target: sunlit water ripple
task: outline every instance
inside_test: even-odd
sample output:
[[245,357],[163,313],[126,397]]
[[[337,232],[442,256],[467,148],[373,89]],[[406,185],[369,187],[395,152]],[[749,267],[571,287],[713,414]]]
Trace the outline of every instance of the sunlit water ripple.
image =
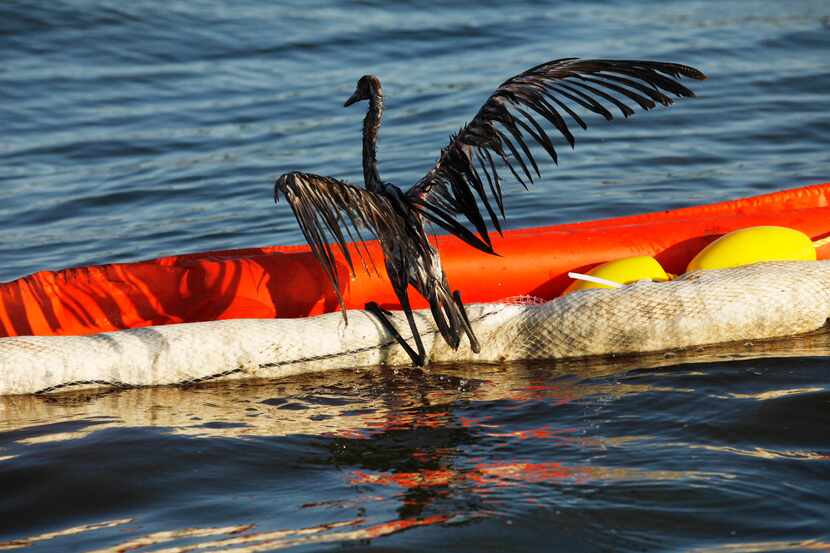
[[[10,1],[0,4],[0,184],[0,281],[42,269],[148,258],[166,254],[303,241],[287,206],[272,205],[273,177],[295,168],[360,181],[360,110],[341,108],[359,76],[370,71],[383,79],[387,109],[379,152],[383,178],[408,186],[424,174],[446,142],[503,78],[547,59],[570,56],[665,59],[701,67],[711,79],[694,85],[700,97],[612,124],[596,120],[531,192],[507,191],[508,225],[514,228],[680,207],[830,180],[830,5],[823,1],[763,2],[484,2],[447,8],[441,2],[195,2]],[[190,545],[229,551],[263,551],[289,547],[403,550],[714,550],[718,551],[829,550],[830,400],[826,335],[816,335],[807,348],[769,359],[623,360],[607,363],[445,367],[423,372],[372,369],[249,384],[0,400],[0,549],[14,543],[31,551],[89,551],[117,547],[150,551]]]

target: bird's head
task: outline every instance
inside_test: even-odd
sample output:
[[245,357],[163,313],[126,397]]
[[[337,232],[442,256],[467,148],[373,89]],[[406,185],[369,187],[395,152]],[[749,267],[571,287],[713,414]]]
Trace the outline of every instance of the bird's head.
[[344,107],[350,106],[358,101],[370,99],[373,95],[378,95],[382,93],[381,90],[380,80],[375,75],[363,75],[358,81],[355,91],[349,99],[344,103]]

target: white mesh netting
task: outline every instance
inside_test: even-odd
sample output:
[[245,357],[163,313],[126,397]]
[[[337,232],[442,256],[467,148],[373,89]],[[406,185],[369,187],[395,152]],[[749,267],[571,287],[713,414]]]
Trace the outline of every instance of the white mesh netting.
[[[595,289],[573,294],[544,303],[512,298],[505,303],[469,305],[468,313],[483,350],[476,356],[465,343],[455,352],[435,333],[428,310],[415,313],[431,362],[491,362],[528,359],[552,359],[651,352],[741,340],[755,340],[799,334],[821,328],[830,314],[830,261],[765,263],[725,270],[696,272],[667,283],[642,282],[617,289]],[[347,326],[339,312],[305,319],[246,319],[150,327],[86,336],[0,338],[0,395],[48,392],[75,386],[132,386],[182,384],[225,378],[276,377],[341,368],[409,364],[409,358],[370,314],[351,310]],[[397,313],[396,326],[407,336],[405,319]]]

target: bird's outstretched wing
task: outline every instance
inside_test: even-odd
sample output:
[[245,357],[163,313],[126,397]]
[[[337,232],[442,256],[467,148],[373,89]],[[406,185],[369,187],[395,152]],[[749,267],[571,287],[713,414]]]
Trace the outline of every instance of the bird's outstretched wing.
[[[399,259],[430,258],[433,253],[416,212],[408,203],[408,198],[396,188],[391,189],[396,193],[383,194],[356,187],[334,178],[299,172],[290,172],[275,180],[274,197],[276,203],[281,195],[285,196],[314,255],[318,259],[334,288],[345,320],[346,311],[341,288],[337,278],[335,248],[339,250],[354,276],[355,270],[352,255],[347,244],[351,241],[365,271],[378,273],[377,265],[364,241],[363,230],[367,230],[381,243],[384,251],[396,251]],[[493,253],[475,234],[453,219],[437,222],[441,227],[478,248]]]
[[[285,196],[313,253],[317,257],[335,289],[344,317],[346,312],[341,289],[338,282],[334,252],[335,243],[354,275],[354,263],[346,242],[361,242],[365,239],[360,232],[365,229],[381,240],[391,237],[404,237],[406,232],[405,221],[390,215],[394,209],[387,197],[351,185],[333,178],[297,172],[292,172],[283,175],[276,180],[274,190],[275,203],[279,201],[280,194]],[[369,273],[371,267],[377,273],[377,268],[368,249],[356,243],[355,247],[364,269]]]
[[586,60],[567,58],[541,64],[507,80],[490,96],[472,120],[453,137],[433,168],[406,193],[408,200],[428,219],[444,227],[460,215],[467,218],[487,245],[491,245],[486,225],[476,199],[484,206],[494,227],[502,232],[492,201],[504,218],[504,209],[499,166],[505,166],[524,187],[533,180],[532,172],[540,176],[537,163],[528,145],[528,137],[540,145],[557,164],[558,157],[552,141],[539,121],[544,120],[551,124],[573,148],[575,140],[566,117],[587,130],[587,125],[578,112],[598,113],[608,120],[614,118],[610,109],[617,108],[625,118],[633,114],[632,101],[647,111],[659,104],[667,106],[673,103],[669,94],[679,97],[691,97],[695,94],[677,81],[680,76],[703,81],[705,75],[694,68],[679,64],[636,60]]

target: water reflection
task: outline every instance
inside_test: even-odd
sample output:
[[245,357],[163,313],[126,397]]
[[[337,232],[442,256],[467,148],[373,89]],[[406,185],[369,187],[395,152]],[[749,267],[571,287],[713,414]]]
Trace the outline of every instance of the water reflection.
[[[327,372],[274,381],[227,382],[188,388],[158,388],[70,393],[43,397],[8,397],[0,399],[0,480],[4,466],[29,467],[32,459],[52,451],[107,447],[96,436],[123,436],[131,444],[130,429],[141,430],[144,447],[130,449],[122,443],[117,445],[149,466],[170,464],[185,496],[202,493],[203,484],[189,490],[186,473],[224,467],[226,480],[236,474],[268,489],[267,481],[299,466],[312,472],[295,476],[309,485],[292,495],[293,508],[320,522],[307,527],[267,515],[229,518],[236,526],[172,527],[152,522],[146,506],[127,513],[132,521],[86,522],[86,526],[20,536],[0,547],[25,547],[48,539],[64,544],[90,532],[105,535],[111,546],[77,550],[123,551],[131,548],[168,544],[162,551],[186,551],[208,547],[224,551],[264,551],[308,543],[369,540],[417,527],[464,524],[531,509],[588,508],[592,495],[612,482],[618,491],[640,486],[659,495],[680,488],[713,486],[727,494],[737,475],[719,465],[681,462],[696,451],[755,459],[826,460],[827,454],[805,448],[749,447],[672,439],[654,433],[655,427],[624,426],[627,402],[652,402],[654,398],[706,398],[699,387],[686,381],[708,373],[684,362],[708,362],[736,355],[734,344],[729,354],[723,346],[633,359],[578,360],[569,362],[437,367],[427,370],[376,369]],[[826,332],[792,339],[744,346],[738,357],[799,354],[828,347]],[[821,388],[804,385],[747,393],[725,390],[721,401],[769,403],[815,393]],[[662,465],[642,456],[648,446],[667,460]],[[271,460],[273,437],[282,437],[279,453],[288,458]],[[98,470],[117,470],[113,461],[103,461]],[[167,485],[148,476],[148,489]],[[663,415],[676,417],[674,407],[665,406]],[[614,456],[621,452],[628,457],[624,463]],[[140,484],[125,481],[126,491]],[[227,463],[246,461],[240,468]],[[320,475],[319,484],[307,478]]]
[[[120,428],[155,428],[166,434],[200,440],[230,439],[236,442],[290,435],[320,444],[308,463],[335,469],[344,491],[341,498],[314,501],[314,493],[295,508],[333,516],[340,512],[359,515],[346,523],[336,518],[312,529],[282,529],[210,542],[210,546],[235,551],[254,551],[312,542],[369,539],[412,527],[468,521],[499,510],[499,490],[542,483],[578,484],[590,479],[651,478],[657,476],[568,464],[552,459],[542,461],[521,446],[533,442],[580,448],[580,429],[571,423],[532,422],[525,428],[502,417],[527,405],[568,406],[586,396],[605,393],[606,387],[589,383],[590,375],[542,374],[539,366],[485,366],[416,371],[381,369],[318,374],[274,382],[231,383],[187,389],[161,388],[38,397],[4,397],[0,453],[9,460],[26,456],[52,445],[70,446],[102,432]],[[236,528],[188,529],[143,533],[140,526],[128,532],[132,536],[112,551],[181,539],[237,532]],[[43,540],[64,540],[73,533],[60,532],[19,539],[14,545],[22,547]],[[484,403],[494,408],[489,416],[478,408]],[[82,527],[84,532],[106,528],[100,525]],[[140,452],[152,458],[161,454],[151,451]]]
[[[353,519],[293,530],[282,530],[266,532],[251,532],[256,526],[251,524],[231,527],[187,528],[170,531],[148,533],[113,546],[87,551],[87,553],[123,553],[143,548],[174,543],[179,545],[152,550],[156,553],[182,553],[209,548],[213,551],[240,553],[250,553],[276,550],[295,546],[346,541],[365,541],[392,534],[411,528],[445,521],[445,517],[433,517],[429,519],[405,521],[390,521],[383,523],[367,525],[365,519]],[[130,518],[75,527],[60,531],[7,542],[0,542],[0,550],[21,548],[67,536],[77,535],[105,528],[110,528],[132,522]],[[200,541],[201,538],[214,538]]]

